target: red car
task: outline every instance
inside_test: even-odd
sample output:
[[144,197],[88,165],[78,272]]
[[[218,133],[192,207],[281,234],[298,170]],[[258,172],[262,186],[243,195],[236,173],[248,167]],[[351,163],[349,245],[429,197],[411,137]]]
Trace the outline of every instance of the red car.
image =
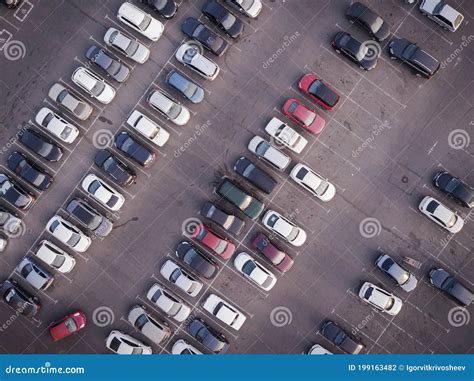
[[298,87],[304,94],[308,96],[322,107],[328,110],[332,110],[337,104],[340,98],[338,94],[328,85],[315,75],[310,73],[304,75],[300,80]]
[[85,327],[87,322],[86,317],[83,312],[77,311],[66,316],[61,319],[50,324],[48,328],[53,341],[58,341],[75,333]]
[[254,238],[252,242],[252,246],[263,254],[276,268],[282,272],[286,272],[293,266],[294,262],[292,258],[272,244],[269,239],[266,235],[262,233],[258,233]]
[[324,129],[325,125],[325,120],[319,115],[314,111],[310,109],[298,100],[293,98],[289,98],[285,103],[282,108],[282,112],[289,118],[311,133],[314,134],[318,134]]
[[235,250],[235,245],[229,240],[221,237],[214,232],[208,227],[202,224],[197,225],[192,234],[192,238],[198,241],[218,255],[224,259],[229,259],[233,254]]

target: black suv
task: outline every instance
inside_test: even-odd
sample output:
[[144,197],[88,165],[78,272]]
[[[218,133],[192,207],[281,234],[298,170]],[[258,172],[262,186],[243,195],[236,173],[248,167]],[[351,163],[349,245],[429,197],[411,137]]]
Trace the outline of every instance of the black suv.
[[434,185],[439,189],[445,192],[457,202],[466,207],[473,208],[474,206],[474,190],[464,183],[459,179],[453,176],[446,171],[440,171],[434,176],[433,181]]

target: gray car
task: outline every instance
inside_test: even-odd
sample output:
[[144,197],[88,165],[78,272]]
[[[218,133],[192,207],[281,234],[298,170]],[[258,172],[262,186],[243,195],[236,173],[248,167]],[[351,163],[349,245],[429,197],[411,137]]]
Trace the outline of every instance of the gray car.
[[122,63],[117,60],[113,58],[103,50],[94,45],[90,46],[85,55],[87,59],[102,69],[108,76],[121,83],[127,80],[130,75],[130,71],[128,67]]
[[12,213],[8,211],[2,207],[0,207],[0,227],[4,230],[6,234],[12,238],[20,234],[21,234],[22,220]]
[[93,110],[92,106],[85,102],[79,99],[75,96],[67,89],[62,85],[56,82],[50,89],[48,93],[49,98],[56,102],[62,106],[70,112],[77,118],[81,120],[85,120],[92,114]]
[[82,225],[91,231],[98,236],[103,237],[107,236],[112,231],[113,227],[113,223],[107,218],[102,215],[96,210],[83,200],[77,198],[70,201],[66,208],[67,212],[75,218]]
[[402,289],[409,292],[415,289],[417,285],[417,280],[414,275],[409,272],[403,268],[397,263],[388,255],[382,253],[377,259],[375,263],[378,268],[379,268],[393,278]]
[[166,79],[166,83],[173,88],[182,94],[182,95],[193,103],[200,103],[204,98],[204,90],[199,86],[192,81],[188,79],[180,73],[174,70],[168,74]]
[[156,319],[147,312],[143,307],[139,305],[135,305],[130,309],[128,316],[128,321],[139,331],[145,336],[149,339],[156,344],[160,344],[167,340],[172,333],[166,322],[160,321]]
[[127,57],[136,62],[142,64],[147,61],[150,55],[150,50],[145,46],[136,40],[126,35],[118,30],[114,28],[109,28],[104,36],[104,41],[107,45],[112,47],[119,51]]
[[42,269],[27,257],[25,257],[16,268],[16,271],[34,288],[38,290],[45,290],[53,283],[54,277]]

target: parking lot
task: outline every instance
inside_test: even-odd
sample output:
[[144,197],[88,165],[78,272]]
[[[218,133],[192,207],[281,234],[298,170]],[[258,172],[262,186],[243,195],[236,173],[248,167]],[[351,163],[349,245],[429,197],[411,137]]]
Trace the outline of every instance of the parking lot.
[[[5,303],[0,304],[0,353],[107,353],[104,342],[111,329],[119,329],[147,342],[126,320],[130,307],[140,303],[168,322],[174,334],[164,346],[152,345],[154,353],[169,353],[177,338],[184,338],[205,353],[205,349],[186,332],[187,321],[177,325],[154,308],[146,298],[146,292],[155,281],[169,288],[193,306],[192,316],[202,317],[207,323],[225,334],[230,343],[229,353],[303,353],[317,343],[337,353],[341,353],[317,331],[325,320],[333,320],[363,340],[368,353],[474,353],[472,335],[474,319],[467,318],[462,325],[451,322],[455,303],[430,284],[427,273],[434,267],[442,267],[473,289],[474,213],[456,204],[432,185],[433,174],[444,168],[474,187],[474,97],[474,8],[470,0],[451,1],[466,19],[456,33],[447,32],[420,14],[417,5],[407,5],[403,0],[364,0],[390,23],[393,35],[414,41],[442,62],[440,70],[430,81],[413,75],[405,65],[389,59],[385,46],[376,69],[366,73],[331,48],[331,39],[338,30],[346,30],[362,41],[367,38],[362,30],[350,24],[344,15],[350,0],[265,0],[261,14],[255,19],[240,17],[246,23],[244,33],[221,58],[206,54],[222,68],[215,81],[205,81],[175,60],[174,52],[186,39],[179,26],[190,15],[209,25],[199,10],[206,1],[182,0],[176,17],[164,22],[165,34],[154,44],[119,24],[115,16],[122,0],[87,1],[29,0],[33,6],[26,16],[0,7],[0,36],[19,41],[25,57],[11,60],[0,50],[0,167],[11,175],[5,163],[9,153],[22,148],[17,135],[25,123],[35,125],[34,116],[42,106],[58,109],[46,96],[53,82],[59,82],[95,107],[93,115],[86,122],[74,121],[81,135],[73,145],[64,146],[65,156],[59,163],[39,162],[55,177],[51,189],[39,194],[35,206],[24,214],[18,211],[25,224],[20,236],[9,240],[7,250],[0,254],[0,279],[15,278],[42,301],[41,313],[34,320],[18,316]],[[275,243],[296,261],[292,269],[283,275],[266,263],[279,278],[274,288],[266,293],[241,276],[231,262],[218,259],[220,271],[194,299],[183,294],[161,276],[159,270],[166,258],[175,258],[175,246],[186,238],[182,233],[188,222],[203,219],[198,212],[204,201],[211,200],[245,218],[213,192],[221,177],[226,175],[265,203],[267,209],[275,209],[306,230],[309,240],[298,249],[276,238]],[[157,160],[149,170],[134,166],[138,176],[135,184],[123,190],[126,206],[113,216],[114,228],[108,238],[95,238],[87,253],[73,253],[78,264],[70,274],[56,273],[53,287],[45,292],[34,292],[12,270],[41,240],[49,237],[44,225],[55,213],[66,217],[65,204],[76,196],[87,198],[79,185],[87,173],[100,173],[92,162],[98,149],[108,146],[114,133],[131,130],[124,121],[136,108],[170,131],[171,137],[164,147],[155,149]],[[266,197],[232,172],[234,161],[243,155],[256,162],[246,147],[253,135],[265,136],[264,126],[273,116],[285,120],[280,107],[291,96],[314,108],[326,119],[326,128],[317,136],[295,127],[310,142],[301,155],[289,153],[295,163],[304,163],[329,179],[338,189],[335,198],[326,204],[309,195],[288,177],[292,166],[284,172],[277,172],[261,161],[257,163],[279,181],[276,189]],[[84,53],[91,44],[103,45],[103,35],[110,25],[136,37],[151,49],[151,58],[141,66],[123,57],[133,73],[123,85],[110,81],[118,92],[113,102],[105,107],[80,91],[69,79],[75,67],[86,64]],[[406,266],[418,277],[418,287],[410,294],[403,291],[373,264],[381,251],[403,262],[404,256],[419,261],[421,268]],[[342,98],[334,111],[323,111],[298,91],[298,80],[306,72],[314,72],[335,88]],[[166,89],[191,110],[191,119],[186,126],[175,126],[149,107],[145,99],[151,89]],[[418,212],[418,204],[425,195],[436,197],[465,219],[464,230],[453,236]],[[376,311],[357,297],[361,281],[371,281],[398,295],[405,304],[396,318]],[[211,317],[200,305],[211,292],[219,295],[245,313],[248,321],[237,332]],[[53,344],[46,329],[49,323],[79,308],[87,314],[89,325],[75,336]],[[167,73],[176,68],[205,88],[205,100],[199,104],[188,103],[164,84]],[[239,252],[245,251],[265,264],[265,259],[250,246],[255,233],[266,230],[260,220],[247,220],[242,234],[232,238]]]

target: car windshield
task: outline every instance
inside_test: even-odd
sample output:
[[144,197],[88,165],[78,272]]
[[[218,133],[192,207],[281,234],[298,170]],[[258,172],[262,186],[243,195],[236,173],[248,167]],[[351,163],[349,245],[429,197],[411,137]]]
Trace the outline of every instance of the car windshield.
[[325,181],[321,181],[319,185],[315,190],[316,194],[320,195],[320,196],[324,194],[327,190],[329,187],[329,183]]
[[203,24],[199,24],[193,32],[193,37],[198,37],[204,30],[205,32],[205,26]]
[[192,62],[193,58],[197,56],[198,52],[194,47],[189,47],[185,52],[183,56],[183,61],[189,64]]
[[99,81],[97,81],[94,86],[91,90],[92,93],[96,96],[100,95],[104,90],[105,88],[105,84]]
[[137,51],[139,47],[139,43],[135,41],[131,40],[130,39],[128,44],[124,49],[128,56],[133,56]]
[[135,322],[135,326],[138,330],[142,330],[143,326],[148,322],[148,320],[145,314],[141,314]]
[[70,318],[64,321],[64,325],[65,325],[69,332],[75,332],[77,329],[77,325],[74,319],[72,318]]
[[33,266],[30,264],[26,264],[21,270],[21,274],[25,279],[33,270]]
[[383,19],[381,17],[377,17],[370,25],[373,32],[376,33],[379,31],[383,24]]
[[150,24],[152,20],[152,19],[149,15],[145,15],[145,16],[141,22],[140,21],[139,28],[142,30],[146,30]]
[[224,240],[220,240],[218,244],[215,248],[215,251],[219,254],[223,253],[225,250],[227,246],[227,242]]
[[184,256],[183,259],[184,262],[188,264],[192,263],[198,256],[197,252],[194,250],[188,250]]
[[292,228],[287,237],[288,240],[291,241],[295,240],[299,233],[299,229],[296,227],[292,227]]
[[134,146],[134,142],[131,138],[127,138],[123,143],[121,147],[123,151],[127,151],[127,152],[131,151],[131,150]]
[[245,274],[250,276],[250,275],[252,272],[256,267],[255,263],[253,261],[249,260],[244,264],[244,265],[242,268],[242,272]]
[[395,302],[395,299],[393,297],[389,297],[391,298],[388,298],[387,302],[384,307],[384,309],[388,310],[392,308]]
[[179,116],[181,111],[181,107],[178,105],[173,103],[171,107],[170,108],[167,113],[170,119],[174,119],[178,117]]
[[53,267],[58,268],[62,266],[65,261],[65,256],[61,255],[56,255],[54,259],[51,264]]
[[65,89],[61,91],[58,96],[57,99],[58,102],[63,102],[63,101],[66,97],[68,95],[68,91]]
[[256,153],[259,155],[264,156],[267,151],[270,147],[270,145],[266,142],[262,141],[257,147],[256,149]]
[[221,20],[221,24],[223,25],[225,29],[231,29],[234,24],[236,20],[234,16],[233,16],[229,13],[227,13]]
[[121,68],[121,65],[116,61],[110,61],[110,66],[106,69],[113,75],[118,74]]
[[68,126],[66,126],[63,130],[60,135],[62,139],[67,139],[70,134],[71,134],[72,130],[72,128]]
[[178,279],[182,274],[181,270],[178,268],[179,269],[175,269],[170,276],[169,279],[172,283],[176,283],[176,282]]
[[453,213],[447,223],[447,227],[451,227],[455,225],[456,222],[458,217]]
[[81,237],[78,234],[71,232],[72,234],[68,241],[67,242],[70,246],[74,247],[80,240]]
[[452,192],[460,185],[460,181],[456,178],[452,178],[449,182],[446,187],[446,191],[448,192]]

